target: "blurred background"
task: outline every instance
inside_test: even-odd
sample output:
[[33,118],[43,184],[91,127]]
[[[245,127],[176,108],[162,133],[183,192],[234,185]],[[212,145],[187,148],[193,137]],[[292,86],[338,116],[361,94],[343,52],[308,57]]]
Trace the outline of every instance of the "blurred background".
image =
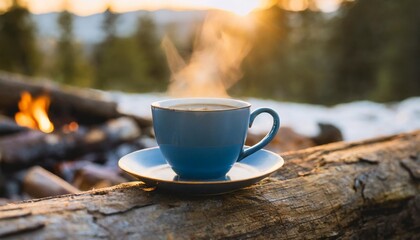
[[[64,84],[108,90],[119,90],[127,92],[165,92],[171,79],[171,72],[161,44],[165,36],[169,39],[181,58],[188,61],[191,57],[207,15],[212,12],[227,12],[238,16],[241,25],[252,26],[252,30],[241,36],[248,39],[243,61],[239,61],[241,72],[237,77],[241,80],[229,87],[228,93],[235,97],[252,97],[329,105],[363,99],[384,102],[398,101],[420,94],[420,1],[416,0],[343,0],[205,1],[182,0],[172,1],[101,1],[62,0],[58,1],[38,0],[0,0],[0,70],[32,76],[46,77]],[[235,26],[227,30],[235,33]]]

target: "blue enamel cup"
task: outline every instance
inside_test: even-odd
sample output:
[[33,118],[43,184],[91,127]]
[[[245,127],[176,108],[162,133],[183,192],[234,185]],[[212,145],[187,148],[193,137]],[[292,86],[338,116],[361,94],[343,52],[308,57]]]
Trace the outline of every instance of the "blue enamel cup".
[[[205,180],[223,178],[232,167],[234,163],[240,161],[244,158],[263,148],[274,138],[279,128],[280,120],[278,114],[273,110],[269,108],[260,108],[250,113],[250,104],[240,100],[217,98],[182,98],[161,101],[152,103],[151,110],[152,108],[153,123],[156,139],[160,149],[167,162],[178,176],[183,179],[188,179]],[[273,125],[269,133],[259,142],[253,146],[245,149],[244,144],[246,137],[248,128],[252,126],[254,120],[260,113],[269,113],[273,118]],[[205,105],[212,104],[229,106],[231,108],[225,109],[214,109],[210,110],[200,109],[180,109],[176,106],[196,104]]]

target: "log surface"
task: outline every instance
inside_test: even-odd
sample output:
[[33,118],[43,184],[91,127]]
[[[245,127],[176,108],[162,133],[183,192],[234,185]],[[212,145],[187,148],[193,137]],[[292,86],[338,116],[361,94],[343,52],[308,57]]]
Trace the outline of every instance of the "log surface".
[[26,239],[63,238],[67,237],[78,239],[112,238],[123,239],[300,239],[337,238],[378,239],[389,238],[420,239],[420,131],[352,143],[338,143],[282,154],[286,164],[270,177],[251,187],[220,196],[202,197],[180,196],[155,190],[151,191],[140,182],[125,183],[115,187],[75,194],[11,204],[0,207],[0,238]]

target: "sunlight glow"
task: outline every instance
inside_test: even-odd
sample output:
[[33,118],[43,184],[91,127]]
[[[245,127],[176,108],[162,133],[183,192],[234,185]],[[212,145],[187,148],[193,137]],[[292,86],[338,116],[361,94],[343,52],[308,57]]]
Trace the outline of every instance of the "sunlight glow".
[[79,15],[89,15],[102,12],[106,10],[108,6],[112,3],[112,1],[96,0],[87,0],[89,1],[83,0],[69,0],[68,3],[68,10]]
[[11,4],[7,1],[0,1],[0,13],[4,12],[10,5]]
[[261,7],[262,2],[259,0],[249,0],[245,1],[237,0],[225,1],[219,0],[221,1],[210,1],[209,3],[209,7],[213,8],[218,9],[229,11],[241,16],[244,16],[248,14],[252,11],[260,7]]
[[[141,10],[145,10],[152,11],[161,9],[182,10],[201,10],[216,9],[228,11],[242,16],[246,15],[255,9],[264,8],[277,3],[281,7],[290,11],[302,11],[309,8],[312,10],[320,10],[324,12],[331,12],[336,11],[343,0],[87,0],[19,0],[20,3],[28,7],[31,12],[38,14],[53,12],[59,12],[66,9],[75,14],[83,16],[101,13],[109,7],[116,12],[125,12]],[[0,12],[5,11],[12,4],[13,0],[0,0]]]
[[286,10],[297,12],[306,10],[309,6],[309,1],[307,0],[283,0],[279,2],[280,7]]
[[[216,9],[229,11],[241,15],[245,15],[267,2],[269,0],[231,0],[227,1],[223,0],[144,0],[72,0],[57,0],[53,1],[49,0],[20,0],[20,2],[28,7],[30,11],[36,14],[39,14],[51,12],[58,12],[66,9],[78,15],[85,16],[102,12],[109,7],[116,12],[126,12],[140,10],[147,10],[152,11],[161,9],[184,10],[199,10]],[[0,9],[6,9],[12,4],[4,1],[0,5]]]
[[342,0],[316,0],[316,4],[318,8],[319,9],[324,12],[333,12],[339,9]]

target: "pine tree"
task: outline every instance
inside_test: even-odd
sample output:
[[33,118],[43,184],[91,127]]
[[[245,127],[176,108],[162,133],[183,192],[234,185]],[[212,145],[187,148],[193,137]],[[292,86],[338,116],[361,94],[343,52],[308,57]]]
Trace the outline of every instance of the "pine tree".
[[135,32],[134,36],[137,42],[140,53],[139,54],[143,55],[148,62],[145,62],[146,68],[146,73],[148,76],[149,86],[150,90],[163,90],[166,85],[169,78],[168,68],[166,62],[163,52],[160,46],[160,39],[158,39],[156,26],[152,18],[147,15],[143,15],[145,16],[140,17],[138,21],[137,31]]
[[102,29],[105,34],[105,42],[112,41],[117,37],[117,23],[119,16],[120,15],[112,11],[113,10],[109,7],[108,7],[104,14],[104,21],[102,25]]
[[105,34],[104,40],[100,43],[96,45],[95,52],[96,78],[95,86],[104,89],[117,89],[127,91],[147,91],[144,86],[143,80],[147,78],[146,69],[147,69],[145,64],[147,60],[140,52],[138,46],[132,37],[121,37],[117,36],[117,25],[118,15],[109,9],[105,13],[105,17],[103,25],[103,30]]
[[286,77],[281,77],[287,75],[288,70],[287,63],[287,36],[290,30],[287,25],[287,16],[285,11],[277,6],[272,6],[271,8],[253,13],[253,16],[256,20],[257,26],[255,29],[254,39],[252,41],[253,45],[250,52],[244,60],[242,67],[244,74],[243,78],[232,88],[231,92],[236,95],[242,95],[262,97],[267,98],[269,97],[286,98],[288,93],[286,85],[291,81]]
[[377,101],[391,101],[400,100],[412,96],[420,96],[420,90],[420,15],[418,10],[420,7],[420,2],[416,0],[407,0],[399,2],[389,0],[382,2],[381,10],[385,12],[381,21],[381,26],[377,26],[381,34],[381,51],[378,60],[378,65],[376,71],[376,88],[371,91],[371,98]]
[[331,46],[331,50],[335,53],[334,78],[331,82],[331,89],[335,89],[330,97],[336,101],[340,102],[345,101],[350,101],[358,99],[366,99],[369,93],[375,86],[375,69],[378,59],[378,55],[380,51],[381,38],[377,34],[380,23],[382,13],[382,9],[376,9],[376,6],[381,5],[382,0],[373,0],[371,1],[359,1],[347,3],[343,5],[340,11],[340,16],[337,20],[332,39]]
[[[99,88],[107,88],[110,80],[113,76],[111,67],[107,65],[112,64],[111,59],[118,60],[111,56],[111,52],[116,44],[117,40],[116,31],[116,25],[118,18],[118,14],[114,13],[109,7],[104,14],[104,20],[102,26],[102,31],[104,32],[105,36],[103,41],[96,45],[94,57],[96,68],[95,86]],[[117,64],[117,62],[114,63]]]
[[77,85],[90,86],[91,78],[91,70],[88,65],[79,45],[74,41],[73,26],[73,15],[67,11],[63,11],[58,18],[58,25],[61,32],[60,38],[58,41],[55,53],[55,64],[54,69],[53,78],[63,83]]
[[33,75],[37,74],[41,65],[41,56],[37,47],[36,38],[36,29],[30,17],[30,13],[25,7],[20,5],[17,0],[14,0],[11,8],[0,16],[0,69],[8,71],[22,73],[28,75]]
[[61,31],[61,35],[59,40],[57,44],[56,54],[56,58],[57,66],[56,70],[58,70],[57,75],[57,79],[60,81],[68,84],[73,82],[76,76],[75,55],[73,40],[73,21],[71,13],[67,11],[63,11],[58,18],[58,24]]
[[337,101],[349,101],[359,99],[372,99],[378,101],[393,101],[420,94],[420,72],[419,68],[420,50],[420,15],[418,10],[420,6],[419,2],[415,0],[407,0],[399,2],[388,0],[373,0],[369,1],[357,1],[346,4],[342,7],[333,38],[332,44],[335,54],[335,79],[331,83],[331,87],[337,94],[330,96]]

